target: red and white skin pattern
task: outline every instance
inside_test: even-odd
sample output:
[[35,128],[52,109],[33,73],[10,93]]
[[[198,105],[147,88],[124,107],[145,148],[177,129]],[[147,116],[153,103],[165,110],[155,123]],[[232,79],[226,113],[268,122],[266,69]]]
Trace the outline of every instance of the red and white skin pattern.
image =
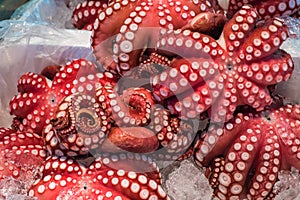
[[163,159],[167,158],[175,160],[186,151],[192,142],[196,134],[191,125],[170,116],[170,114],[167,110],[156,108],[150,91],[143,88],[132,88],[126,89],[120,96],[114,89],[112,85],[100,86],[95,92],[95,95],[90,95],[79,93],[75,93],[63,99],[61,103],[59,104],[50,124],[45,127],[43,134],[48,151],[53,155],[75,157],[79,155],[96,154],[107,152],[123,152],[125,151],[137,153],[153,153],[159,148],[165,148],[154,156]]
[[211,4],[205,0],[193,0],[183,1],[165,0],[161,1],[151,0],[147,1],[139,0],[116,0],[109,4],[108,7],[101,11],[93,26],[93,41],[94,53],[98,61],[107,69],[123,75],[131,73],[131,69],[138,66],[139,60],[144,48],[155,48],[155,44],[158,39],[160,28],[172,29],[176,29],[183,26],[200,12],[208,12],[212,11]]
[[280,19],[275,18],[269,22],[260,27],[255,28],[255,24],[258,19],[257,13],[253,7],[249,6],[245,6],[235,14],[234,17],[225,24],[224,29],[220,38],[216,40],[206,35],[196,32],[192,32],[188,30],[162,31],[163,36],[157,45],[158,53],[170,52],[181,57],[172,62],[169,69],[158,75],[151,77],[151,82],[154,95],[156,100],[166,102],[172,114],[177,114],[183,118],[192,118],[209,109],[212,121],[220,122],[230,119],[237,106],[242,105],[249,105],[257,110],[262,110],[266,105],[270,105],[272,101],[267,88],[268,85],[273,85],[286,80],[291,76],[294,66],[291,56],[278,48],[288,38],[287,28]]
[[154,52],[152,53],[151,53],[149,57],[141,62],[139,66],[136,68],[136,72],[135,73],[134,78],[148,78],[152,75],[162,73],[160,72],[170,66],[170,61],[167,57],[161,56],[161,55]]
[[266,0],[262,1],[258,0],[218,0],[219,4],[222,8],[228,12],[228,16],[230,17],[234,15],[241,7],[247,4],[249,4],[256,8],[259,14],[262,19],[268,19],[279,16],[290,16],[300,11],[300,1],[298,0]]
[[52,81],[48,79],[44,76],[39,74],[30,72],[22,75],[18,82],[18,90],[19,94],[13,97],[9,104],[11,114],[16,116],[14,124],[18,130],[23,131],[23,130],[30,131],[38,134],[42,134],[42,130],[44,126],[50,123],[50,120],[59,104],[63,98],[73,93],[84,91],[91,92],[95,91],[95,89],[101,85],[115,82],[115,77],[108,72],[100,73],[95,65],[89,61],[83,59],[79,59],[68,63],[63,67],[61,67],[59,71],[55,76]]
[[105,165],[100,158],[95,160],[88,168],[71,159],[64,157],[50,157],[45,163],[41,170],[43,177],[37,180],[29,191],[29,196],[33,196],[37,197],[41,200],[46,199],[90,199],[133,200],[147,199],[152,200],[158,200],[169,199],[162,188],[160,183],[143,173],[132,171],[126,171],[121,168],[119,169],[111,168]]
[[40,166],[42,165],[47,156],[46,151],[44,147],[43,142],[40,136],[36,134],[27,132],[17,132],[14,130],[6,128],[0,128],[0,180],[1,180],[7,177],[11,177],[18,180],[23,180],[31,178],[33,179]]
[[158,140],[160,146],[151,156],[157,160],[179,160],[183,157],[188,157],[191,155],[185,154],[188,152],[189,148],[194,140],[196,136],[196,132],[193,128],[192,125],[179,119],[176,117],[172,117],[170,113],[167,109],[160,108],[156,108],[154,111],[148,128],[154,132]]
[[98,16],[101,11],[107,7],[108,2],[106,1],[85,1],[83,2],[78,4],[74,10],[73,13],[72,18],[72,22],[75,27],[79,29],[90,30],[94,29],[93,28],[93,24],[95,20]]
[[[75,93],[65,98],[58,107],[49,125],[45,127],[43,133],[45,137],[45,141],[48,149],[53,153],[57,155],[61,155],[74,156],[87,154],[91,151],[99,151],[104,140],[110,135],[124,135],[119,138],[129,143],[133,142],[134,147],[139,143],[134,140],[134,134],[142,143],[143,139],[138,137],[138,133],[141,137],[144,134],[150,137],[151,144],[145,146],[144,149],[150,151],[157,148],[157,141],[152,139],[150,131],[143,128],[137,129],[133,127],[148,125],[152,107],[154,104],[150,91],[142,88],[132,88],[125,90],[121,96],[115,91],[113,86],[109,84],[101,86],[91,95],[84,93]],[[122,128],[122,130],[118,129],[112,129],[113,126]],[[133,135],[126,134],[131,132]],[[133,140],[129,142],[130,137]],[[148,138],[145,136],[145,140]]]
[[276,108],[267,109],[261,112],[253,112],[239,113],[232,119],[223,126],[214,124],[210,126],[208,131],[203,134],[195,146],[195,159],[198,164],[202,166],[206,166],[210,168],[210,174],[209,178],[210,182],[213,186],[216,197],[220,199],[242,199],[242,197],[247,197],[247,199],[272,199],[275,193],[273,187],[278,177],[279,170],[288,170],[292,167],[300,170],[300,136],[299,132],[300,124],[300,109],[299,105],[287,105]]

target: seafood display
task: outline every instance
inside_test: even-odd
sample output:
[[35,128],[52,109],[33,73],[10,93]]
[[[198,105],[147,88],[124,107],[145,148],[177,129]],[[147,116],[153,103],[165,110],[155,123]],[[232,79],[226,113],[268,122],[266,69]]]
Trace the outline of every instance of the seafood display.
[[206,171],[205,175],[213,191],[213,199],[274,199],[281,191],[275,186],[282,170],[300,169],[300,106],[294,103],[285,103],[284,98],[273,93],[276,85],[289,80],[294,75],[295,59],[280,47],[291,35],[285,18],[299,18],[300,2],[293,0],[278,1],[190,0],[108,0],[92,1],[88,0],[80,3],[74,8],[72,18],[73,28],[90,31],[94,62],[83,58],[72,60],[62,65],[39,66],[40,72],[28,72],[21,75],[16,85],[18,92],[9,102],[10,115],[14,117],[9,128],[0,127],[0,181],[7,179],[21,180],[28,175],[33,180],[24,190],[29,197],[40,199],[147,199],[151,200],[172,199],[164,188],[160,163],[192,160],[199,169]]

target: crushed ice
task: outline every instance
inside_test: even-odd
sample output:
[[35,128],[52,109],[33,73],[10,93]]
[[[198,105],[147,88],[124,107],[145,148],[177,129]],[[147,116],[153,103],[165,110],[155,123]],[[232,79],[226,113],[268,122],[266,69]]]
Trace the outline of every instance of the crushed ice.
[[169,174],[168,180],[166,182],[166,186],[167,192],[172,199],[176,200],[207,200],[211,199],[213,190],[211,188],[202,170],[195,167],[194,163],[188,160],[185,160],[181,162],[179,167]]
[[285,171],[283,170],[279,172],[278,180],[274,186],[277,191],[279,191],[279,193],[275,198],[275,200],[300,200],[300,179],[299,170],[292,168],[291,171]]
[[18,179],[18,180],[11,177],[6,177],[0,181],[0,200],[37,200],[37,198],[27,196],[27,191],[32,183],[30,181],[30,183],[22,180],[22,181]]

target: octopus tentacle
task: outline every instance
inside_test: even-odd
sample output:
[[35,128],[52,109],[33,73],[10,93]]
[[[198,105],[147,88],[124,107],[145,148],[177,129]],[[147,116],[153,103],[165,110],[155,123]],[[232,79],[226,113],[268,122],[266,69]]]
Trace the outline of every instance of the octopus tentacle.
[[143,61],[137,68],[137,71],[138,77],[143,78],[149,78],[151,75],[160,73],[166,69],[170,66],[170,61],[168,58],[154,52],[153,52],[148,59]]
[[157,50],[159,54],[171,56],[177,55],[184,58],[190,58],[199,57],[210,60],[213,59],[218,59],[222,60],[224,58],[220,57],[225,53],[222,47],[211,37],[207,35],[196,32],[193,32],[189,30],[182,30],[180,29],[167,31],[163,29],[161,32],[161,39],[157,43]]
[[[123,114],[121,110],[118,114],[119,117],[122,122],[115,122],[120,126],[129,125],[130,122],[130,124],[134,124],[137,126],[144,126],[148,124],[150,119],[151,112],[153,109],[155,103],[153,98],[149,90],[142,88],[128,88],[130,89],[126,89],[120,97],[122,102],[125,104],[124,109],[120,109],[124,112]],[[129,116],[130,120],[126,124],[126,116]],[[126,110],[125,106],[127,105],[130,107]],[[120,105],[120,103],[117,104]]]
[[[269,131],[270,137],[267,139],[262,142],[264,142],[263,146],[264,146],[259,153],[259,155],[263,155],[257,160],[257,166],[252,180],[251,185],[249,188],[249,193],[253,199],[265,198],[265,197],[269,196],[269,193],[273,190],[273,186],[277,180],[279,170],[281,166],[281,151],[279,143],[279,138],[275,135],[273,131]],[[262,183],[265,187],[259,187]],[[265,175],[268,174],[268,176]]]
[[242,90],[241,92],[244,96],[243,103],[248,105],[258,110],[262,110],[265,106],[269,105],[272,100],[272,99],[268,91],[265,90],[264,87],[261,86],[257,84],[251,84],[251,82],[241,78],[239,84],[239,85],[244,84],[251,87],[251,90],[250,90],[246,87],[245,87],[240,90]]
[[178,156],[182,156],[183,153],[185,157],[186,156],[189,156],[189,148],[194,139],[196,135],[196,132],[189,123],[182,121],[181,121],[177,118],[172,118],[171,121],[170,126],[172,127],[172,131],[175,133],[174,137],[167,147],[167,150],[168,154],[173,154],[174,157]]
[[[226,189],[227,193],[218,189],[214,192],[218,195],[219,192],[223,193],[223,195],[234,196],[242,194],[243,187],[242,187],[245,183],[247,175],[251,169],[251,165],[247,165],[246,163],[252,163],[257,155],[249,152],[254,151],[260,146],[261,137],[256,130],[247,129],[242,131],[241,136],[234,141],[234,145],[229,149],[227,155],[225,159],[225,170],[220,175],[219,179],[219,183]],[[240,154],[236,152],[243,152]]]
[[16,116],[20,122],[14,126],[17,128],[23,127],[23,129],[37,133],[42,133],[43,127],[50,123],[50,120],[55,111],[56,107],[64,97],[76,92],[85,90],[91,92],[102,83],[99,79],[114,81],[114,79],[108,73],[100,74],[95,64],[83,59],[78,59],[68,63],[59,69],[59,72],[55,73],[52,81],[41,75],[40,74],[28,73],[19,78],[18,87],[19,94],[12,98],[10,105],[10,113]]
[[164,109],[158,108],[154,111],[152,120],[149,126],[149,128],[155,132],[161,147],[157,151],[153,152],[152,157],[159,160],[165,159],[170,160],[177,160],[186,157],[190,156],[189,148],[196,135],[196,133],[193,129],[191,125],[186,122],[181,121],[177,118],[171,118],[169,111]]
[[151,95],[149,90],[140,88],[130,88],[124,91],[122,95],[117,94],[111,86],[107,86],[105,87],[101,87],[97,90],[96,97],[97,101],[100,102],[100,107],[105,110],[115,123],[119,126],[123,126],[127,125],[132,126],[145,126],[149,121],[150,116],[152,107],[154,105],[154,101]]
[[253,7],[249,6],[243,6],[233,17],[233,18],[226,23],[221,37],[220,37],[218,41],[222,45],[224,46],[222,47],[228,51],[231,57],[234,53],[235,49],[239,47],[243,42],[252,32],[254,29],[255,24],[258,19],[258,16],[256,11]]
[[[154,48],[154,45],[158,39],[160,28],[175,29],[182,27],[186,22],[186,20],[192,19],[196,14],[202,11],[208,11],[212,9],[211,4],[207,1],[187,1],[183,2],[177,1],[176,3],[172,1],[166,2],[157,2],[153,1],[145,2],[136,0],[131,2],[125,1],[116,1],[111,4],[104,10],[100,13],[98,19],[95,20],[94,29],[93,45],[97,59],[105,65],[110,70],[116,71],[120,74],[130,73],[131,68],[138,66],[139,58],[145,47]],[[114,36],[106,41],[103,41],[111,36]],[[106,30],[109,30],[110,35],[108,35]],[[116,15],[120,11],[122,11],[120,15]],[[110,24],[114,24],[113,28]]]
[[99,158],[97,159],[101,158],[103,164],[113,169],[128,171],[134,171],[134,172],[143,174],[150,178],[154,179],[158,183],[162,183],[161,175],[159,169],[157,165],[151,157],[145,154],[135,153],[125,152],[127,153],[110,153],[106,154],[106,153],[101,154]]
[[107,7],[107,3],[109,3],[105,0],[106,1],[85,1],[77,5],[73,12],[72,18],[72,22],[75,27],[79,29],[92,30],[93,28],[93,24],[96,19],[101,11]]
[[[293,68],[293,62],[291,56],[285,52],[281,50],[273,54],[273,55],[261,60],[258,62],[251,63],[250,65],[246,64],[241,65],[238,69],[238,70],[243,77],[250,81],[260,82],[260,84],[265,85],[276,84],[281,81],[289,79],[290,74],[292,74]],[[286,76],[282,76],[281,71],[288,72]],[[242,90],[243,90],[243,86],[239,83],[238,88]],[[257,74],[254,76],[252,75]]]
[[86,167],[81,164],[79,164],[74,160],[63,157],[50,157],[45,163],[41,170],[43,177],[36,181],[29,191],[29,196],[35,196],[42,200],[48,198],[54,199],[57,198],[66,198],[70,197],[75,198],[83,197],[87,199],[109,198],[134,199],[149,199],[153,198],[160,199],[168,199],[166,194],[158,182],[144,174],[133,171],[126,171],[121,168],[119,169],[109,168],[101,158],[96,159],[89,167]]
[[[252,106],[258,111],[263,110],[266,105],[270,105],[272,101],[268,91],[267,86],[286,80],[290,77],[294,67],[293,62],[285,52],[278,50],[280,45],[287,37],[286,27],[281,20],[276,18],[260,27],[255,27],[255,24],[258,19],[254,8],[250,6],[243,6],[225,26],[221,37],[217,40],[205,35],[187,30],[163,31],[162,36],[157,46],[159,53],[173,57],[177,60],[170,64],[171,69],[169,69],[159,75],[154,75],[151,79],[151,84],[153,88],[154,97],[159,101],[164,100],[171,109],[172,113],[184,118],[193,118],[209,109],[212,122],[228,121],[232,117],[237,106],[246,104]],[[195,94],[196,99],[192,98],[192,94]],[[183,99],[181,99],[179,94],[183,94]],[[215,79],[210,79],[210,75]]]
[[[204,164],[205,165],[209,163],[214,157],[216,157],[226,150],[226,146],[221,143],[217,142],[220,141],[233,141],[236,136],[237,138],[238,131],[236,131],[242,127],[241,121],[243,118],[242,114],[237,114],[235,121],[231,120],[223,127],[217,124],[211,124],[209,127],[208,132],[204,132],[197,142],[195,146],[195,161],[200,165]],[[235,123],[235,130],[233,127],[233,123]]]
[[155,132],[160,145],[164,147],[168,145],[171,140],[173,139],[174,135],[174,134],[170,125],[170,113],[166,110],[162,108],[156,108],[153,113],[151,120],[151,123],[149,124],[149,128]]
[[[300,118],[300,111],[299,106],[294,106],[288,105],[285,107],[281,108],[275,113],[281,117],[278,118],[285,121],[285,122],[291,124],[288,126],[284,126],[284,124],[279,124],[277,130],[280,134],[281,144],[283,147],[281,150],[282,154],[286,155],[283,158],[288,164],[281,166],[285,169],[289,169],[288,165],[292,165],[298,169],[300,169],[300,156],[299,151],[300,149],[298,144],[300,140],[298,121]],[[291,131],[293,133],[288,134],[287,135],[287,131]]]
[[239,56],[239,57],[242,61],[244,58],[246,62],[252,61],[256,61],[268,56],[272,55],[278,48],[287,38],[288,37],[287,26],[283,24],[282,20],[275,18],[268,24],[254,30],[251,34],[251,36],[246,39],[239,48],[240,49]]
[[56,155],[63,155],[74,156],[87,154],[89,151],[93,151],[100,148],[99,147],[103,142],[106,136],[110,130],[111,124],[106,115],[101,110],[93,97],[84,94],[76,93],[65,98],[59,106],[54,116],[51,121],[51,125],[48,125],[44,130],[44,135],[47,148]]
[[[189,59],[187,60],[181,59],[175,61],[171,64],[169,69],[156,76],[152,77],[151,80],[154,90],[154,94],[156,98],[162,99],[166,99],[174,95],[178,95],[181,93],[198,85],[201,85],[207,81],[207,82],[220,74],[218,73],[216,63],[207,61],[206,59]],[[218,88],[217,86],[214,87]]]
[[[224,170],[224,168],[225,162],[223,157],[216,157],[212,162],[211,166],[208,168],[207,169],[205,173],[207,177],[212,188],[215,189],[219,186],[218,179],[219,181],[219,176]],[[220,187],[222,187],[221,185]]]
[[[279,105],[274,105],[269,108],[260,112],[255,112],[250,110],[244,113],[239,113],[232,119],[223,126],[213,124],[203,136],[197,142],[195,152],[195,158],[198,164],[210,167],[210,171],[216,171],[217,174],[213,174],[214,179],[210,179],[214,187],[214,193],[218,198],[225,199],[236,198],[261,199],[272,199],[277,192],[274,186],[280,170],[290,169],[292,167],[300,168],[299,149],[298,144],[300,140],[299,133],[299,116],[300,110],[298,105],[289,105],[285,106]],[[224,171],[218,173],[213,160],[225,156],[224,165]]]
[[[246,2],[248,3],[246,4],[250,4],[256,8],[260,16],[260,18],[265,19],[269,19],[278,16],[288,16],[296,13],[299,9],[300,2],[293,0],[278,0],[266,1],[250,0]],[[226,10],[228,10],[228,13],[227,13],[229,17],[233,16],[235,12],[241,8],[245,3],[235,0],[230,0],[228,4],[229,5],[221,6]]]
[[174,115],[175,113],[184,118],[192,118],[205,111],[212,105],[223,89],[223,79],[220,75],[216,63],[207,61],[206,59],[187,59],[189,60],[180,59],[171,63],[171,68],[167,70],[159,75],[152,77],[151,80],[155,98],[159,100],[167,99],[167,106]]

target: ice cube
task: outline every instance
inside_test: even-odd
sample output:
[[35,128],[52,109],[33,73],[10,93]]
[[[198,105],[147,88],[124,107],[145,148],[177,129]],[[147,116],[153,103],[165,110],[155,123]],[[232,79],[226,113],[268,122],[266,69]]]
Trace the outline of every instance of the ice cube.
[[177,200],[206,200],[211,199],[213,191],[209,185],[208,181],[203,172],[204,171],[197,168],[191,160],[185,160],[181,162],[179,167],[169,174],[169,176],[166,182],[166,186],[167,192],[172,199]]
[[283,170],[279,172],[279,177],[278,175],[279,182],[278,180],[275,184],[275,189],[279,191],[279,193],[275,198],[275,200],[283,200],[281,199],[288,200],[300,200],[300,177],[299,170],[292,168],[291,171],[287,171]]

